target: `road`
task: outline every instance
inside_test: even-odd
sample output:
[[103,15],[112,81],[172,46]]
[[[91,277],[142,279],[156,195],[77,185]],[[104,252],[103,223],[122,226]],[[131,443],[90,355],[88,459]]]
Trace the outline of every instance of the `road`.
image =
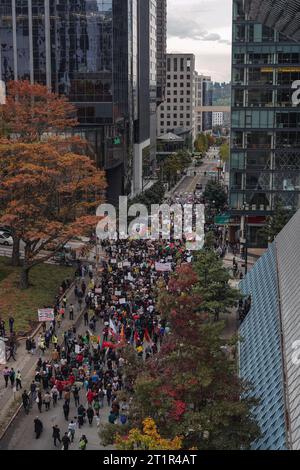
[[[55,450],[52,438],[52,428],[56,423],[61,431],[61,436],[66,431],[68,423],[64,420],[62,408],[63,400],[57,404],[57,408],[51,408],[49,412],[43,411],[41,416],[44,426],[43,434],[39,440],[35,439],[33,422],[38,414],[37,406],[34,402],[33,409],[27,417],[22,410],[5,436],[0,442],[0,450],[36,450],[40,449],[49,450]],[[210,177],[204,175],[204,172],[210,172],[216,165],[218,161],[210,160],[205,160],[202,166],[191,170],[191,176],[186,176],[179,186],[176,190],[176,194],[187,192],[191,193],[195,190],[198,183],[203,185],[203,191]],[[105,449],[101,446],[96,425],[94,422],[92,429],[87,423],[81,430],[76,430],[75,443],[71,446],[71,450],[78,450],[78,442],[82,434],[86,435],[89,441],[87,450],[98,450]],[[106,405],[100,414],[100,427],[108,421],[109,408]],[[76,409],[72,398],[69,419],[73,419],[76,415]],[[85,329],[81,321],[78,329],[78,333],[84,333]],[[81,392],[81,400],[84,406],[86,406],[85,392]],[[97,331],[99,335],[103,328],[103,324],[97,323]],[[30,361],[31,368],[29,372],[33,373],[34,368],[34,364]],[[196,176],[193,175],[196,170]],[[3,393],[9,393],[8,391]]]

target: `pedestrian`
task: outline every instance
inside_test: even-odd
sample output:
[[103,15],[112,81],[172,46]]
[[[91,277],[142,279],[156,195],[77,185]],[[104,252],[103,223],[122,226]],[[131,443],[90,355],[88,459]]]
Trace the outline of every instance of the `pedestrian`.
[[10,378],[11,388],[13,388],[15,383],[15,372],[13,368],[11,368],[9,378]]
[[42,394],[40,390],[38,390],[37,395],[36,401],[39,411],[39,413],[42,413],[42,409],[43,401]]
[[56,388],[55,384],[51,390],[51,394],[53,402],[53,406],[56,406],[58,399],[59,392],[58,391],[57,386]]
[[67,422],[69,419],[69,412],[70,410],[69,403],[66,401],[63,406],[63,410],[65,419]]
[[72,321],[74,320],[74,307],[72,303],[69,308],[69,320]]
[[3,374],[5,382],[5,388],[9,387],[8,386],[8,381],[10,377],[10,372],[11,372],[9,368],[6,366],[3,371]]
[[7,359],[7,361],[9,361],[11,357],[14,361],[16,361],[15,352],[15,344],[12,344],[12,342],[9,346],[9,355]]
[[26,342],[26,349],[27,353],[31,353],[32,347],[32,345],[31,338],[27,337]]
[[79,449],[82,450],[86,450],[87,445],[88,441],[85,435],[84,435],[80,438],[79,445]]
[[34,380],[33,380],[30,386],[31,397],[32,403],[36,401],[37,393],[36,395],[37,386]]
[[89,316],[88,311],[85,311],[84,316],[84,326],[88,326],[89,324]]
[[73,395],[75,402],[75,406],[78,407],[80,403],[79,390],[79,388],[75,385],[73,389]]
[[64,451],[68,451],[69,449],[69,447],[71,443],[71,441],[69,437],[67,432],[66,431],[62,439],[63,449]]
[[44,396],[44,402],[46,411],[49,411],[50,409],[51,396],[49,392],[47,391]]
[[89,408],[87,410],[87,414],[89,425],[92,426],[94,415],[94,411],[92,407],[90,405]]
[[76,428],[76,424],[73,420],[69,423],[68,428],[68,430],[70,434],[71,438],[71,441],[73,444],[75,435]]
[[14,318],[11,316],[9,319],[9,325],[10,333],[12,334],[14,330]]
[[16,381],[16,390],[22,389],[22,379],[21,375],[20,370],[18,370],[15,377]]
[[34,421],[34,430],[36,435],[36,439],[39,439],[43,430],[43,424],[39,417],[35,417],[37,418]]
[[30,404],[30,399],[28,394],[26,390],[25,389],[22,395],[22,400],[24,409],[26,414],[30,413],[29,412]]
[[56,425],[54,426],[53,427],[53,432],[52,436],[54,440],[54,446],[57,447],[56,442],[57,444],[57,440],[60,444],[61,443],[60,432],[60,430],[58,426]]

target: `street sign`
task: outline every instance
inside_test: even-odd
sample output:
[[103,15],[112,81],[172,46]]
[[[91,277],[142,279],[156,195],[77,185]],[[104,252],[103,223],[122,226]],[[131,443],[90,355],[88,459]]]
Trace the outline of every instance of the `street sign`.
[[229,215],[225,214],[224,215],[220,215],[215,217],[214,222],[217,225],[228,225],[230,223],[231,219],[231,217]]

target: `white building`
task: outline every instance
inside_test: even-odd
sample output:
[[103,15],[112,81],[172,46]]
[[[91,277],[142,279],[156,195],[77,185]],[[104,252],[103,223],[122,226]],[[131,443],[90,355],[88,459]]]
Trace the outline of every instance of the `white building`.
[[157,129],[158,137],[169,132],[173,132],[177,129],[192,131],[193,140],[195,140],[197,132],[196,125],[195,107],[196,103],[196,89],[195,80],[196,76],[195,67],[195,56],[192,54],[167,54],[167,82],[165,100],[159,107],[157,113]]
[[219,126],[222,127],[224,123],[224,113],[222,112],[213,112],[213,127]]

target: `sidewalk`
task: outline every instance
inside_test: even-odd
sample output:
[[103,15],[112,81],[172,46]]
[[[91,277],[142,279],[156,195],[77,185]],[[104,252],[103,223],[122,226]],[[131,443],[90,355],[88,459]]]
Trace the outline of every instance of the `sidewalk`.
[[[13,367],[15,371],[20,370],[22,378],[22,385],[23,389],[13,394],[10,384],[6,390],[2,372],[5,366],[0,366],[0,439],[2,434],[2,433],[10,420],[17,410],[20,403],[22,394],[25,389],[28,391],[31,383],[33,379],[36,366],[39,357],[38,346],[35,356],[27,352],[25,347],[26,339],[22,339],[18,348],[17,349],[16,358],[17,358],[16,362],[11,359],[7,364],[8,367]],[[74,306],[74,321],[70,321],[68,318],[68,314],[66,311],[66,316],[61,325],[60,329],[57,330],[59,341],[62,341],[63,332],[67,330],[78,322],[84,310],[85,306],[84,302],[83,302],[81,311],[74,294],[74,285],[66,293],[67,301],[68,299],[67,308],[72,302]],[[52,347],[46,351],[43,357],[46,359],[51,357]],[[41,330],[37,329],[35,333],[35,338],[37,338]],[[86,280],[87,282],[88,277],[87,275]]]

